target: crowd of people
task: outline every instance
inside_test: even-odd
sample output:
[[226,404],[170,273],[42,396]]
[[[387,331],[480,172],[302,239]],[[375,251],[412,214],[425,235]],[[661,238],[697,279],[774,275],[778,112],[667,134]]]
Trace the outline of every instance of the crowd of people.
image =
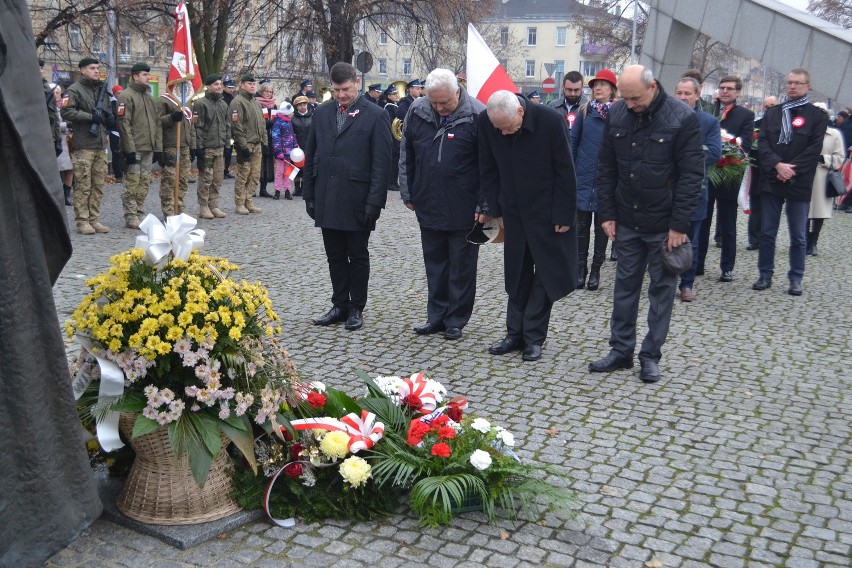
[[[353,66],[340,62],[330,69],[331,100],[318,106],[309,80],[289,100],[277,101],[271,86],[245,73],[235,85],[214,74],[205,78],[206,91],[189,109],[167,93],[154,102],[148,92],[148,66],[135,64],[128,87],[105,96],[97,59],[80,61],[81,78],[61,95],[49,86],[49,105],[59,105],[54,132],[66,196],[72,201],[79,233],[109,232],[98,217],[107,168],[103,142],[110,133],[117,141],[125,192],[122,199],[126,227],[138,228],[154,161],[163,167],[160,196],[164,216],[183,211],[191,161],[197,162],[199,217],[206,219],[225,218],[218,199],[232,147],[238,164],[234,193],[236,214],[261,213],[252,197],[303,197],[307,214],[321,230],[332,286],[331,309],[313,321],[322,327],[340,323],[350,332],[363,327],[370,275],[369,240],[390,192],[396,190],[419,224],[428,291],[425,321],[412,331],[457,340],[472,315],[476,288],[478,248],[470,232],[496,223],[503,236],[507,309],[505,337],[487,350],[495,356],[520,351],[527,362],[541,358],[553,304],[576,289],[598,290],[609,241],[616,267],[608,353],[588,366],[593,373],[633,368],[639,304],[646,272],[649,278],[647,332],[639,348],[640,380],[651,384],[661,378],[659,366],[675,299],[696,301],[695,279],[703,274],[714,214],[720,251],[719,282],[733,282],[737,247],[738,194],[747,182],[751,208],[747,250],[758,250],[758,273],[753,290],[770,289],[775,270],[776,239],[782,210],[786,213],[790,237],[787,293],[802,295],[806,255],[816,255],[819,235],[834,206],[826,191],[826,172],[839,168],[848,153],[850,120],[842,111],[831,129],[826,105],[811,103],[809,71],[798,67],[787,73],[785,98],[766,97],[762,119],[738,103],[743,81],[735,75],[723,77],[712,105],[702,100],[702,75],[691,69],[667,92],[648,68],[633,64],[619,76],[604,68],[589,82],[590,98],[584,95],[584,76],[574,71],[565,74],[560,97],[542,106],[537,97],[497,90],[485,104],[469,96],[452,71],[435,68],[425,79],[408,82],[404,98],[396,85],[363,87]],[[751,161],[745,183],[742,172],[711,183],[707,172],[719,162],[726,144],[736,144]],[[305,165],[297,178],[292,175],[295,162]]]

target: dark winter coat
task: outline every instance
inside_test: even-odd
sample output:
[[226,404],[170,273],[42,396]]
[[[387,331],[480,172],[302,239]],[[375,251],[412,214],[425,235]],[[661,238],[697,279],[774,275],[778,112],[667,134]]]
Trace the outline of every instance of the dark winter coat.
[[703,141],[705,161],[704,160],[705,175],[703,182],[698,205],[692,217],[693,222],[701,221],[707,218],[708,188],[708,181],[706,175],[708,169],[721,158],[721,144],[720,125],[718,120],[708,113],[700,109],[696,109],[696,113],[699,120]]
[[404,127],[401,143],[400,172],[400,195],[404,202],[413,204],[415,213],[421,226],[431,229],[449,231],[470,230],[476,206],[481,203],[478,146],[478,124],[477,115],[485,110],[485,106],[477,100],[470,97],[464,90],[460,90],[459,104],[443,128],[439,126],[440,118],[432,108],[426,97],[421,97],[413,103]]
[[642,233],[662,233],[671,230],[681,233],[687,233],[699,200],[704,174],[704,157],[701,132],[696,112],[676,99],[669,96],[658,86],[658,94],[645,113],[636,113],[628,109],[623,99],[611,107],[601,149],[598,170],[598,214],[601,222],[616,221]]
[[[720,125],[722,129],[726,130],[729,135],[735,137],[740,137],[741,141],[741,147],[746,156],[750,155],[753,138],[754,122],[754,113],[746,108],[735,104],[728,112],[724,114],[724,118],[720,120]],[[725,199],[736,200],[739,192],[742,176],[738,181],[721,187],[714,186],[714,190],[717,198]],[[717,106],[714,110],[714,115],[721,118],[722,114],[721,109]]]
[[589,104],[587,103],[578,109],[573,127],[570,131],[571,149],[575,167],[577,180],[577,209],[581,211],[590,212],[595,212],[597,207],[596,188],[597,164],[605,123],[605,119]]
[[313,111],[310,107],[305,115],[301,115],[296,111],[291,118],[291,123],[299,146],[303,148],[306,146],[308,133],[312,123]]
[[[811,201],[812,186],[817,167],[817,162],[822,150],[823,138],[828,125],[828,115],[811,104],[791,109],[792,133],[791,143],[784,145],[778,143],[782,128],[782,105],[777,105],[767,109],[763,117],[758,138],[758,150],[762,172],[762,191],[796,201]],[[791,180],[784,182],[777,180],[775,166],[780,162],[794,164],[796,173]]]
[[411,106],[415,100],[411,95],[407,95],[399,101],[398,106],[395,117],[401,120],[404,120]]
[[313,200],[315,208],[315,226],[328,229],[355,231],[373,230],[364,222],[364,211],[367,204],[383,209],[386,202],[391,158],[391,140],[390,125],[387,112],[361,95],[346,111],[347,115],[341,131],[337,131],[337,116],[340,106],[335,102],[319,106],[314,112],[312,124],[305,147],[306,163],[303,172],[303,191],[305,201]]
[[[516,134],[505,136],[493,126],[486,112],[479,114],[479,158],[481,183],[492,217],[503,217],[505,231],[504,262],[506,291],[511,296],[516,295],[525,271],[523,261],[527,247],[532,255],[537,276],[541,279],[549,300],[554,302],[575,290],[577,278],[576,205],[576,179],[570,152],[567,124],[563,116],[552,108],[523,101],[526,107],[521,128]],[[555,232],[555,225],[570,226],[569,231],[562,233]]]

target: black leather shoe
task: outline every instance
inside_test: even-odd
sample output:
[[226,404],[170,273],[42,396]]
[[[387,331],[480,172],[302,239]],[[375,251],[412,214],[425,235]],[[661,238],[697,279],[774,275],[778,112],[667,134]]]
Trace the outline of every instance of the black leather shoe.
[[429,335],[437,333],[445,330],[444,324],[439,322],[435,323],[426,321],[426,323],[413,327],[415,333],[419,335]]
[[502,355],[514,351],[521,350],[523,347],[523,341],[518,337],[507,336],[498,343],[491,346],[488,350],[489,353],[493,355]]
[[759,245],[757,244],[750,244],[746,246],[746,250],[750,251],[757,250],[759,249]]
[[705,269],[702,267],[698,267],[696,270],[696,276],[703,276],[705,273]]
[[807,247],[806,255],[811,256],[817,256],[817,249],[815,243]]
[[456,340],[462,338],[462,329],[458,327],[449,326],[451,327],[447,327],[444,333],[444,338],[448,340]]
[[535,345],[528,345],[523,349],[522,359],[525,361],[536,361],[540,359],[542,354],[542,350],[541,346]]
[[313,320],[314,325],[327,326],[345,321],[347,319],[347,315],[346,311],[336,306],[319,318]]
[[788,289],[788,294],[795,296],[801,296],[803,292],[802,284],[801,280],[791,280],[790,285]]
[[601,359],[593,362],[589,364],[589,371],[594,372],[609,372],[620,369],[632,369],[634,365],[632,354],[631,356],[623,356],[612,350],[608,355]]
[[715,243],[715,247],[718,248],[722,248],[722,244],[721,241],[716,240]]
[[766,277],[762,276],[752,285],[752,289],[759,291],[765,290],[771,287],[771,277]]
[[719,281],[722,282],[732,282],[733,278],[733,272],[731,271],[723,271],[720,276]]
[[363,325],[363,317],[362,310],[356,308],[352,308],[349,313],[349,316],[344,326],[346,330],[351,331],[360,329]]
[[646,360],[644,361],[640,361],[640,380],[645,383],[655,383],[659,381],[661,377],[658,365],[655,361]]
[[600,284],[600,269],[593,266],[589,274],[587,285],[587,290],[594,291],[598,289]]

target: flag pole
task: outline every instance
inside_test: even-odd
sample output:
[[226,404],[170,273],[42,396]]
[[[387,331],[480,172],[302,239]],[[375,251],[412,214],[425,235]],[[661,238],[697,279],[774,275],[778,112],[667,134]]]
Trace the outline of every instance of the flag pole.
[[[183,119],[182,119],[177,123],[176,140],[176,153],[175,170],[174,205],[173,211],[177,214],[181,213],[180,208],[179,184],[180,178],[180,166],[181,130]],[[183,115],[183,108],[185,104],[186,89],[185,82],[181,82],[181,102],[179,110]]]

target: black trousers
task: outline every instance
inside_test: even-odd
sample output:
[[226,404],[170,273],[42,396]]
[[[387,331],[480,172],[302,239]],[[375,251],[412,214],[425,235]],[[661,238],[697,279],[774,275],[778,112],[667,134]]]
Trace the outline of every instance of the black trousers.
[[750,213],[748,221],[748,245],[754,247],[759,246],[759,242],[761,230],[761,194],[758,192],[752,192],[749,197],[751,213]]
[[710,234],[710,225],[712,221],[714,209],[716,213],[716,232],[722,247],[720,258],[720,270],[725,271],[733,271],[736,257],[736,227],[738,208],[736,199],[721,198],[714,187],[710,185],[708,195],[708,202],[707,215],[701,230],[699,246],[699,258],[697,268],[703,270],[705,266],[705,260],[709,248]]
[[597,214],[589,211],[585,211],[577,210],[577,237],[579,272],[579,276],[585,275],[587,271],[587,265],[590,241],[590,231],[594,216],[594,244],[592,260],[592,266],[600,268],[605,261],[608,238],[603,230],[601,225],[597,218]]
[[363,310],[366,304],[370,269],[368,245],[370,231],[345,231],[329,229],[322,229],[322,235],[328,262],[331,281],[333,290],[332,301],[333,305],[343,309],[349,309],[354,308]]
[[400,147],[400,141],[392,140],[392,161],[389,176],[389,180],[388,189],[394,191],[399,191],[400,188],[399,183],[399,164],[401,148]]
[[526,245],[522,269],[522,277],[514,294],[509,293],[506,322],[508,337],[522,338],[525,345],[543,345],[546,338],[553,303],[548,299],[544,286],[535,270],[532,253]]
[[427,318],[430,323],[442,323],[446,327],[464,327],[471,317],[476,290],[477,266],[479,247],[466,241],[467,230],[459,231],[449,231],[429,229],[421,226],[421,238],[428,289]]

